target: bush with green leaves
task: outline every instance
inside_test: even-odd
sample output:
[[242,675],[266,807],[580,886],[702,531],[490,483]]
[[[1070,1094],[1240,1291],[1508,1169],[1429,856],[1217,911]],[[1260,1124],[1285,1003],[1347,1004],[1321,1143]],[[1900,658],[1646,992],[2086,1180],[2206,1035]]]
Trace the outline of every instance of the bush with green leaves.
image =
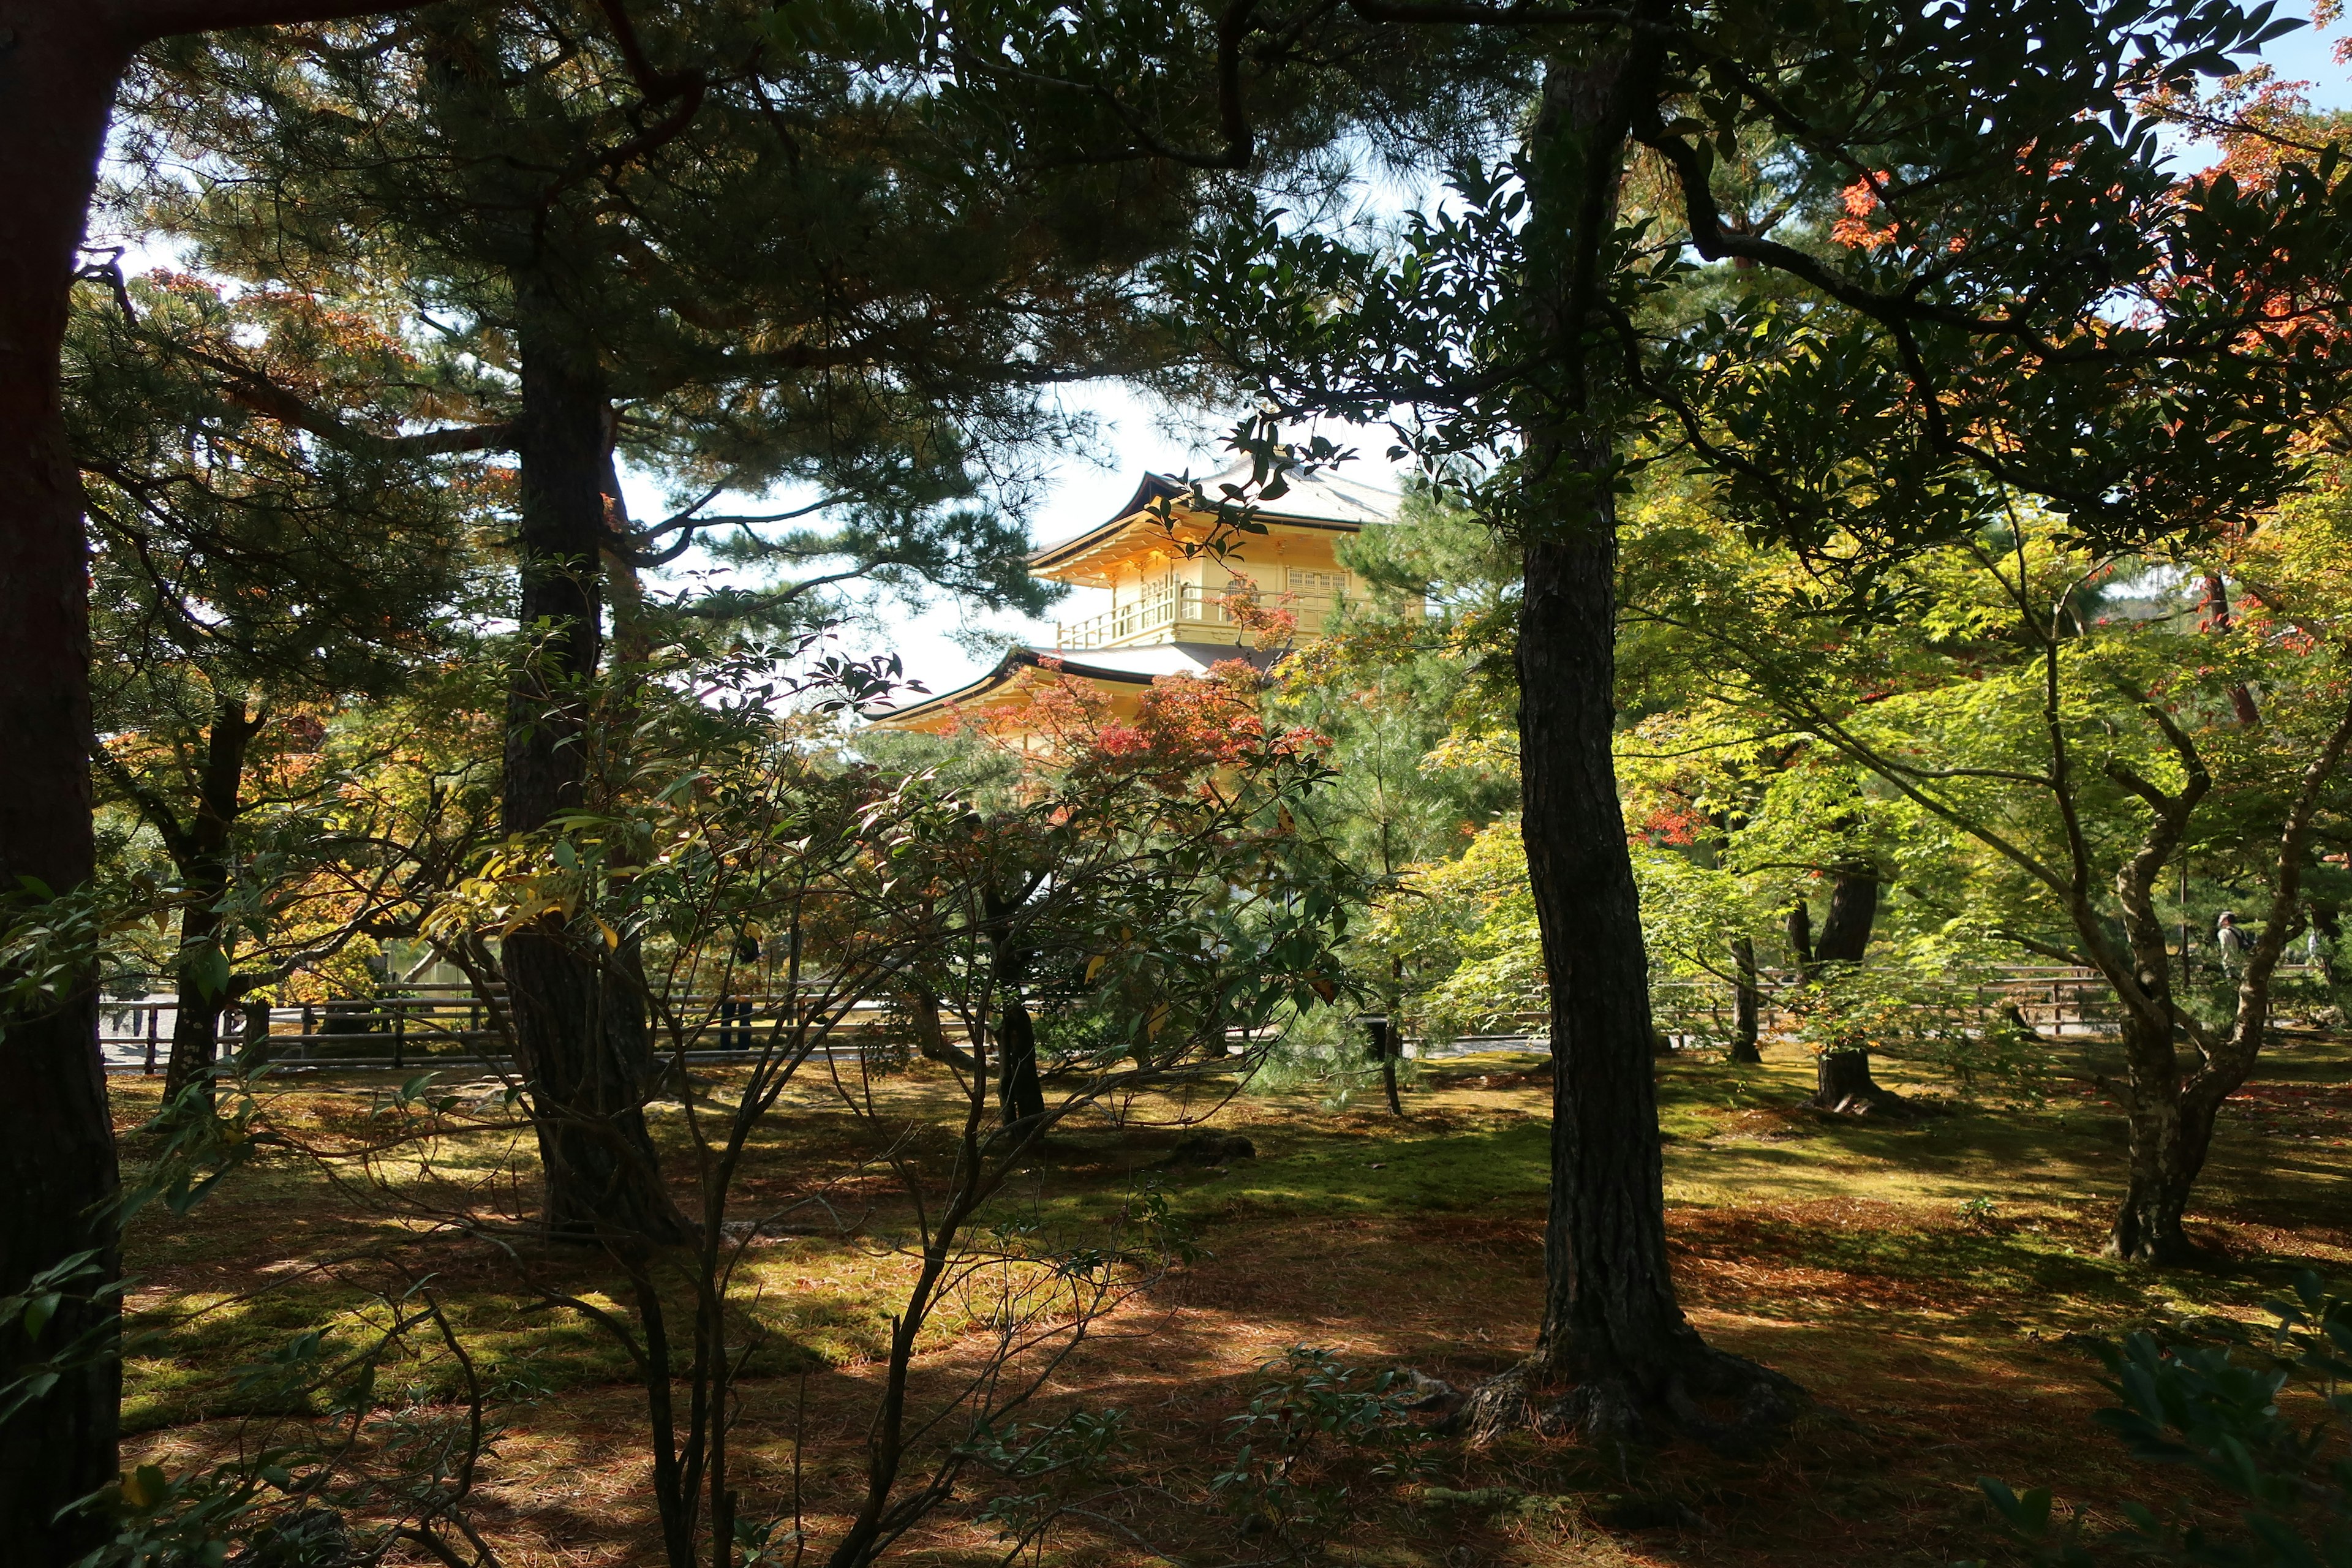
[[2138,1461],[2186,1471],[2205,1483],[2205,1495],[2224,1498],[2233,1517],[2216,1524],[2176,1491],[2162,1508],[2134,1500],[2119,1505],[2122,1527],[2100,1531],[2081,1506],[2063,1513],[2048,1486],[2020,1492],[1990,1477],[1979,1482],[2008,1531],[2027,1546],[2036,1561],[2068,1567],[2124,1561],[2235,1565],[2252,1568],[2336,1568],[2352,1561],[2352,1308],[2307,1270],[2296,1277],[2292,1296],[2265,1302],[2275,1321],[2264,1332],[2225,1320],[2204,1320],[2183,1331],[2137,1332],[2098,1350],[2110,1373],[2104,1384],[2121,1402],[2097,1415]]
[[1819,1055],[1859,1051],[1929,1068],[1968,1092],[1992,1084],[2038,1096],[2053,1070],[2052,1048],[2037,1033],[2006,1018],[1998,993],[1990,989],[1994,973],[1977,954],[1937,937],[1925,937],[1884,942],[1866,963],[1822,963],[1811,979],[1781,994],[1778,1003],[1794,1021],[1796,1038]]
[[1410,1415],[1417,1397],[1406,1373],[1393,1370],[1375,1372],[1348,1365],[1328,1350],[1299,1345],[1261,1366],[1268,1380],[1255,1390],[1248,1407],[1227,1420],[1236,1447],[1226,1466],[1211,1482],[1211,1495],[1252,1534],[1268,1534],[1284,1553],[1307,1557],[1349,1520],[1361,1489],[1372,1484],[1414,1479],[1432,1467],[1422,1447],[1428,1431]]

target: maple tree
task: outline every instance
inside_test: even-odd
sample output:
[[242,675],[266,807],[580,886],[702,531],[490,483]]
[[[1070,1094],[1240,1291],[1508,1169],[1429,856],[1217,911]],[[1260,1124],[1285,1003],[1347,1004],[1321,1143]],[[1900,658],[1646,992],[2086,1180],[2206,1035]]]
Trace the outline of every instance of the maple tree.
[[[1540,1418],[1609,1434],[1663,1421],[1738,1443],[1787,1412],[1786,1380],[1708,1348],[1682,1316],[1666,1267],[1645,952],[1612,762],[1618,494],[1657,447],[1688,453],[1738,523],[1812,552],[1851,540],[1864,558],[1888,558],[1980,521],[2001,486],[2043,497],[2089,536],[2143,541],[2249,515],[2297,482],[2281,458],[2299,426],[2342,401],[2344,376],[2332,289],[2289,290],[2290,279],[2339,278],[2348,248],[2332,149],[2258,192],[2220,177],[2181,184],[2160,159],[2148,95],[2239,61],[2293,25],[2235,4],[1994,0],[1918,12],[1859,5],[1787,8],[1653,0],[1629,9],[1367,3],[1333,14],[1339,30],[1469,29],[1510,41],[1533,85],[1509,155],[1458,164],[1445,202],[1410,215],[1392,246],[1249,205],[1170,285],[1189,300],[1197,340],[1277,420],[1324,414],[1395,425],[1399,449],[1450,478],[1522,553],[1517,724],[1528,864],[1546,949],[1557,1070],[1549,1300],[1534,1357],[1479,1397],[1474,1426]],[[1790,198],[1764,213],[1728,205],[1717,175],[1767,136]],[[1163,44],[1169,54],[1225,58],[1267,20],[1241,5]],[[1114,98],[1119,79],[1087,76],[1081,38],[1055,63]],[[1243,82],[1229,76],[1227,126],[1247,123]],[[1638,190],[1626,178],[1638,160],[1659,174]]]
[[[2255,1068],[2285,956],[2317,916],[2305,890],[2338,879],[2321,861],[2346,833],[2346,753],[2352,742],[2338,609],[2343,491],[2333,476],[2321,489],[2258,520],[2260,526],[2149,553],[2090,548],[2050,514],[2023,505],[1975,536],[1886,566],[1874,589],[1903,613],[1864,617],[1837,613],[1822,578],[1788,555],[1721,538],[1711,550],[1681,534],[1674,574],[1654,578],[1637,613],[1685,641],[1691,706],[1676,749],[1705,754],[1714,735],[1777,734],[1830,754],[1877,785],[1870,811],[1898,850],[1906,924],[1945,941],[1945,964],[1971,949],[2080,967],[2100,977],[2118,1020],[2121,1072],[2110,1085],[2130,1125],[2128,1171],[2109,1237],[2116,1255],[2179,1263],[2198,1256],[2182,1225],[2222,1105]],[[2217,990],[2191,984],[2188,909],[2175,900],[2174,876],[2193,856],[2208,897],[2245,909],[2252,936],[2237,969],[2205,967]],[[2217,617],[2208,584],[2240,584],[2240,606]]]

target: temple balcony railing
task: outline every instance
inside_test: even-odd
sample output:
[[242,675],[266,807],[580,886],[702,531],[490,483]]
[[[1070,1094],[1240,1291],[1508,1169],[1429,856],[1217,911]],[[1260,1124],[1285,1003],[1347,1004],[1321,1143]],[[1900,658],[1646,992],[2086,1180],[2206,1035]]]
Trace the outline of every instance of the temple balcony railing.
[[[1068,651],[1181,641],[1249,643],[1251,633],[1228,605],[1229,592],[1189,584],[1172,584],[1077,622],[1056,624],[1055,647]],[[1345,595],[1303,591],[1260,596],[1260,604],[1268,610],[1286,612],[1296,616],[1297,636],[1319,636],[1348,604],[1362,602]]]

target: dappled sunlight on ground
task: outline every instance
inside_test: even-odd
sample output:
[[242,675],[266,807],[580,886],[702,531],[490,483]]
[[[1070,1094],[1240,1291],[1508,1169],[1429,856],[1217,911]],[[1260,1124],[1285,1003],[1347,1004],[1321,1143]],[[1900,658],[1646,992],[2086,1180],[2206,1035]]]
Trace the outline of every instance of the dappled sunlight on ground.
[[[1937,1098],[1939,1113],[1897,1123],[1825,1118],[1803,1107],[1811,1065],[1784,1047],[1760,1069],[1679,1058],[1662,1072],[1669,1235],[1685,1305],[1709,1340],[1790,1373],[1820,1400],[1774,1455],[1732,1460],[1685,1447],[1621,1452],[1518,1434],[1480,1450],[1434,1443],[1431,1474],[1351,1493],[1334,1561],[1454,1568],[1475,1563],[1943,1563],[1997,1551],[1974,1487],[1980,1474],[2048,1484],[2096,1508],[2158,1482],[2132,1469],[2090,1418],[2104,1398],[2083,1340],[2184,1313],[2249,1316],[2294,1268],[2352,1265],[2352,1096],[2339,1047],[2283,1050],[2223,1123],[2193,1228],[2226,1262],[2210,1272],[2149,1273],[2099,1256],[2123,1153],[2115,1109],[2062,1082],[2041,1102],[1973,1102],[1886,1072],[1889,1086]],[[1329,1110],[1305,1095],[1234,1100],[1215,1123],[1245,1133],[1257,1155],[1206,1169],[1165,1164],[1175,1131],[1097,1119],[1058,1131],[1006,1198],[1006,1214],[1043,1233],[1110,1236],[1139,1190],[1160,1190],[1202,1254],[1135,1291],[1044,1377],[1035,1419],[1079,1407],[1128,1411],[1133,1441],[1093,1522],[1070,1521],[1048,1540],[1049,1563],[1145,1563],[1139,1541],[1194,1563],[1245,1560],[1259,1551],[1209,1497],[1261,1364],[1300,1344],[1468,1384],[1526,1353],[1539,1308],[1549,1088],[1540,1062],[1494,1057],[1422,1068],[1401,1121],[1365,1103]],[[278,1414],[238,1407],[235,1371],[308,1325],[363,1309],[385,1258],[433,1278],[453,1321],[504,1396],[504,1435],[485,1467],[479,1523],[513,1565],[632,1564],[654,1560],[642,1400],[622,1352],[578,1313],[537,1307],[513,1271],[525,1267],[594,1301],[615,1287],[594,1259],[517,1242],[512,1257],[367,1204],[297,1161],[268,1158],[184,1219],[151,1210],[132,1235],[133,1313],[157,1336],[130,1365],[126,1412],[135,1456],[180,1466],[251,1441]],[[735,1213],[754,1217],[822,1194],[830,1220],[761,1237],[742,1260],[743,1328],[756,1331],[733,1446],[747,1512],[791,1514],[794,1491],[819,1542],[848,1518],[892,1310],[912,1264],[884,1246],[909,1219],[874,1154],[877,1140],[814,1085],[794,1094],[755,1155]],[[444,1207],[471,1196],[520,1220],[530,1194],[488,1181],[514,1144],[507,1132],[450,1143],[394,1177]],[[932,1409],[989,1360],[991,1296],[978,1286],[953,1300],[927,1337],[914,1398]],[[918,1562],[993,1563],[1003,1547],[975,1514],[996,1484],[981,1477],[905,1544]],[[297,1110],[327,1130],[362,1124],[369,1085],[306,1081]],[[919,1124],[946,1103],[928,1068],[883,1082],[882,1109]],[[444,1374],[420,1370],[394,1396],[430,1404],[454,1396]],[[152,1106],[152,1084],[115,1084],[126,1129]]]

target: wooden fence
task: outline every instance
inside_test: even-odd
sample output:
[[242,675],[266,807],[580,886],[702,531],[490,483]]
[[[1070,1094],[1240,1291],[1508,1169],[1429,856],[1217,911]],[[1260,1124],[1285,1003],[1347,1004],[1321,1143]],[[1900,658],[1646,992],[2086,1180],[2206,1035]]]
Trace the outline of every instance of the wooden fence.
[[[498,1026],[492,1010],[504,1005],[500,992],[485,998],[465,984],[411,985],[400,995],[271,1007],[267,1054],[272,1062],[297,1067],[381,1068],[461,1062],[494,1067],[506,1066],[508,1035]],[[2113,1007],[2104,981],[2086,968],[2006,965],[1979,991],[1974,1011],[1990,1022],[2012,1009],[2037,1032],[2053,1038],[2103,1034],[2113,1025]],[[173,1001],[101,1001],[100,1042],[110,1073],[157,1073],[169,1052]],[[1727,984],[1676,980],[1658,983],[1653,993],[1662,1027],[1680,1045],[1718,1044],[1728,1037],[1733,1002]],[[670,1000],[671,1011],[696,1023],[695,1059],[724,1059],[729,1053],[717,1043],[723,1029],[762,1030],[787,1016],[788,1009],[821,991],[810,985],[794,997],[772,990],[724,999],[750,1005],[750,1018],[721,1019],[719,996],[689,995]],[[1548,1016],[1533,1012],[1497,1020],[1505,1029],[1457,1038],[1447,1050],[1512,1045],[1547,1050]],[[1791,973],[1767,971],[1759,976],[1765,1004],[1759,1026],[1767,1036],[1793,1029],[1797,1022],[1776,1001],[1797,983]],[[888,1009],[861,1001],[845,1016],[838,1049],[858,1049],[879,1039]],[[225,1046],[242,1049],[239,1012],[225,1016]],[[951,1017],[941,1019],[947,1036],[961,1039],[962,1026]],[[2282,975],[2307,973],[2304,966],[2282,965]]]
[[[404,994],[271,1006],[264,1056],[274,1064],[299,1067],[407,1067],[446,1062],[498,1067],[508,1064],[509,1037],[497,1016],[505,1005],[502,988],[486,997],[464,984],[410,985]],[[99,1044],[109,1072],[156,1074],[168,1058],[177,1005],[172,999],[101,1000]],[[792,995],[772,990],[726,996],[692,994],[667,999],[669,1009],[696,1026],[697,1046],[690,1057],[720,1058],[729,1053],[718,1045],[722,1030],[751,1034],[772,1026],[823,991],[811,985]],[[860,1001],[842,1021],[849,1036],[870,1042],[886,1018],[887,1008]],[[223,1016],[223,1046],[231,1050],[245,1050],[242,1012],[233,1008]],[[952,1017],[941,1019],[946,1036],[961,1039],[962,1025]],[[730,1019],[719,1016],[722,1000],[748,1010]]]
[[[2111,992],[2098,973],[2080,966],[2001,965],[1960,1010],[1978,1025],[2004,1019],[2011,1009],[2038,1033],[2053,1039],[2103,1036],[2117,1023]],[[1720,1045],[1731,1037],[1734,1005],[1729,982],[1675,979],[1654,983],[1653,1001],[1659,1026],[1678,1046]],[[1494,1032],[1457,1037],[1447,1050],[1476,1049],[1517,1045],[1525,1048],[1548,1049],[1549,1016],[1532,1011],[1496,1020],[1506,1026]],[[1759,1033],[1766,1037],[1792,1032],[1800,1022],[1779,1000],[1799,983],[1792,972],[1767,970],[1759,973]],[[2282,978],[2316,973],[2315,965],[2281,964]]]

